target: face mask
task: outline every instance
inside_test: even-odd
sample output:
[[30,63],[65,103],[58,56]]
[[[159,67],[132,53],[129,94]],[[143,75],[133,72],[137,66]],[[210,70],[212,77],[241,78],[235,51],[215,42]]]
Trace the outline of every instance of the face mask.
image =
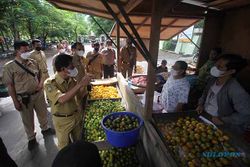
[[34,48],[38,51],[39,51],[43,48],[39,47]]
[[75,68],[71,70],[69,68],[68,70],[69,74],[67,75],[70,77],[76,77],[78,73],[78,70]]
[[108,49],[112,49],[112,46],[108,46]]
[[215,77],[219,77],[223,75],[225,72],[220,70],[215,66],[211,68],[210,73],[211,75]]
[[24,52],[26,53],[21,53],[20,57],[25,60],[29,58],[31,54],[30,52]]
[[178,75],[178,71],[177,71],[173,69],[170,71],[170,72],[172,76],[177,76]]
[[64,49],[61,49],[60,48],[59,53],[63,53],[67,50]]
[[77,55],[80,56],[84,56],[84,51],[82,50],[78,51],[80,50],[76,51]]

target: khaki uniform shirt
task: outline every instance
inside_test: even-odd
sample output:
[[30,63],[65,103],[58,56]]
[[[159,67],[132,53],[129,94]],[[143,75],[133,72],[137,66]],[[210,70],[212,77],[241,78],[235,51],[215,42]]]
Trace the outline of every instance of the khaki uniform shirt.
[[3,81],[6,85],[10,83],[13,83],[17,94],[26,93],[34,93],[39,83],[39,78],[40,72],[39,67],[36,61],[32,59],[28,59],[26,63],[19,61],[21,60],[15,59],[19,62],[36,75],[36,77],[34,77],[30,74],[28,73],[13,61],[13,60],[6,63],[3,68]]
[[75,54],[74,53],[72,62],[75,68],[77,68],[78,72],[77,76],[75,78],[77,81],[78,83],[85,75],[85,66],[82,61],[81,57]]
[[103,60],[103,64],[106,65],[114,65],[115,63],[116,56],[115,55],[115,50],[113,49],[109,49],[107,48],[102,50]]
[[69,80],[67,81],[62,78],[58,73],[55,73],[52,77],[48,78],[44,83],[44,86],[46,94],[49,100],[50,101],[52,114],[62,114],[66,115],[73,114],[77,109],[78,108],[76,98],[73,98],[63,104],[59,103],[58,100],[62,94],[66,93],[67,92],[73,88],[76,84],[76,82],[73,78],[69,78]]
[[122,60],[120,60],[122,64],[131,64],[129,65],[133,67],[136,63],[136,48],[133,46],[129,47],[125,46],[121,48],[120,57],[121,57],[120,59]]
[[[88,65],[88,69],[87,69],[89,73],[94,74],[92,75],[101,74],[102,72],[102,65],[103,61],[101,53],[100,52],[96,59],[94,60]],[[88,60],[89,62],[96,54],[97,53],[90,52],[89,51],[86,57]]]
[[43,81],[49,77],[47,66],[46,57],[43,51],[39,51],[33,50],[31,53],[31,54],[30,58],[36,60],[38,64],[41,71],[41,78]]

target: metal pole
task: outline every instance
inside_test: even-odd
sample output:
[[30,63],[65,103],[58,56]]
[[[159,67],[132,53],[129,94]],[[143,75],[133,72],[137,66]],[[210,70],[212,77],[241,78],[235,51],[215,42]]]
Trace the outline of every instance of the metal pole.
[[153,64],[150,57],[146,54],[145,53],[139,45],[134,39],[133,37],[126,28],[122,22],[121,22],[116,14],[109,5],[106,1],[107,0],[101,0],[101,1],[106,8],[113,17],[117,22],[126,34],[128,37],[136,47],[146,60],[150,62],[153,65],[151,66],[156,66],[154,65]]
[[[118,7],[122,15],[126,21],[133,33],[141,46],[147,56],[150,57],[151,60],[152,58],[149,52],[144,43],[140,37],[140,36],[135,28],[132,23],[130,19],[127,15],[127,14],[121,4],[120,1],[114,1],[114,2]],[[155,65],[157,64],[154,64],[154,62],[150,62]],[[156,70],[156,66],[155,67]]]
[[111,41],[114,45],[116,48],[117,46],[115,43],[105,31],[102,27],[92,15],[90,15],[90,16],[99,27],[102,31],[108,38],[110,41],[111,39]]
[[116,22],[117,32],[116,36],[117,48],[117,68],[118,72],[122,71],[120,69],[120,27]]
[[195,45],[195,47],[199,48],[198,49],[199,51],[200,47],[198,45],[193,42],[193,40],[188,37],[184,31],[182,32],[191,42],[191,43]]

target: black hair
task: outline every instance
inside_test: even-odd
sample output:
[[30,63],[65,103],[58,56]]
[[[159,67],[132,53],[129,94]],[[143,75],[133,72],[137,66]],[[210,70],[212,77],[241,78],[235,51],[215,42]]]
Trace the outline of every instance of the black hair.
[[167,60],[164,59],[164,61],[163,59],[161,63],[163,63],[167,64]]
[[76,42],[72,44],[74,45],[71,46],[71,49],[76,49],[77,45],[83,44],[80,42]]
[[38,39],[33,39],[32,41],[32,45],[34,45],[36,43],[42,42]]
[[245,67],[247,66],[247,60],[243,58],[239,55],[233,54],[225,54],[221,55],[218,59],[218,60],[222,59],[227,61],[227,62],[226,66],[227,70],[232,70],[232,69],[236,70],[235,74],[234,75],[236,74]]
[[176,61],[176,62],[180,67],[181,70],[184,70],[183,76],[184,75],[186,74],[187,67],[188,69],[188,64],[184,61]]
[[53,162],[52,167],[102,167],[102,163],[101,158],[99,154],[97,146],[92,143],[86,142],[79,140],[74,143],[70,144],[59,151],[56,157]]
[[56,56],[55,61],[55,67],[57,72],[60,72],[62,68],[67,68],[72,62],[72,57],[70,55],[62,53],[63,54],[58,54],[60,55]]
[[29,46],[28,42],[24,41],[15,41],[14,44],[14,48],[15,50],[19,50],[22,46]]

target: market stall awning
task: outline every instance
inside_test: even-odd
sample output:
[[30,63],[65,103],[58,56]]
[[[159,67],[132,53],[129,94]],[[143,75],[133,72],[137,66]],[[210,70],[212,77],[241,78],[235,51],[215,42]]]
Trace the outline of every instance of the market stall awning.
[[[164,13],[164,18],[162,19],[160,39],[168,39],[172,37],[186,29],[194,24],[201,19],[208,13],[210,14],[215,13],[221,10],[227,10],[232,8],[244,6],[250,3],[250,1],[246,0],[183,0],[178,3],[170,10]],[[151,14],[152,0],[119,0],[126,12],[129,16],[131,21],[142,38],[147,39],[149,38],[151,23]],[[112,15],[108,12],[106,8],[100,0],[47,0],[58,8],[77,12],[91,15],[113,20]],[[115,13],[119,17],[126,27],[131,32],[125,20],[122,16],[117,6],[113,0],[106,0]],[[114,26],[110,32],[111,36],[116,36],[116,26]],[[120,37],[126,37],[126,35],[122,30],[121,32]]]

